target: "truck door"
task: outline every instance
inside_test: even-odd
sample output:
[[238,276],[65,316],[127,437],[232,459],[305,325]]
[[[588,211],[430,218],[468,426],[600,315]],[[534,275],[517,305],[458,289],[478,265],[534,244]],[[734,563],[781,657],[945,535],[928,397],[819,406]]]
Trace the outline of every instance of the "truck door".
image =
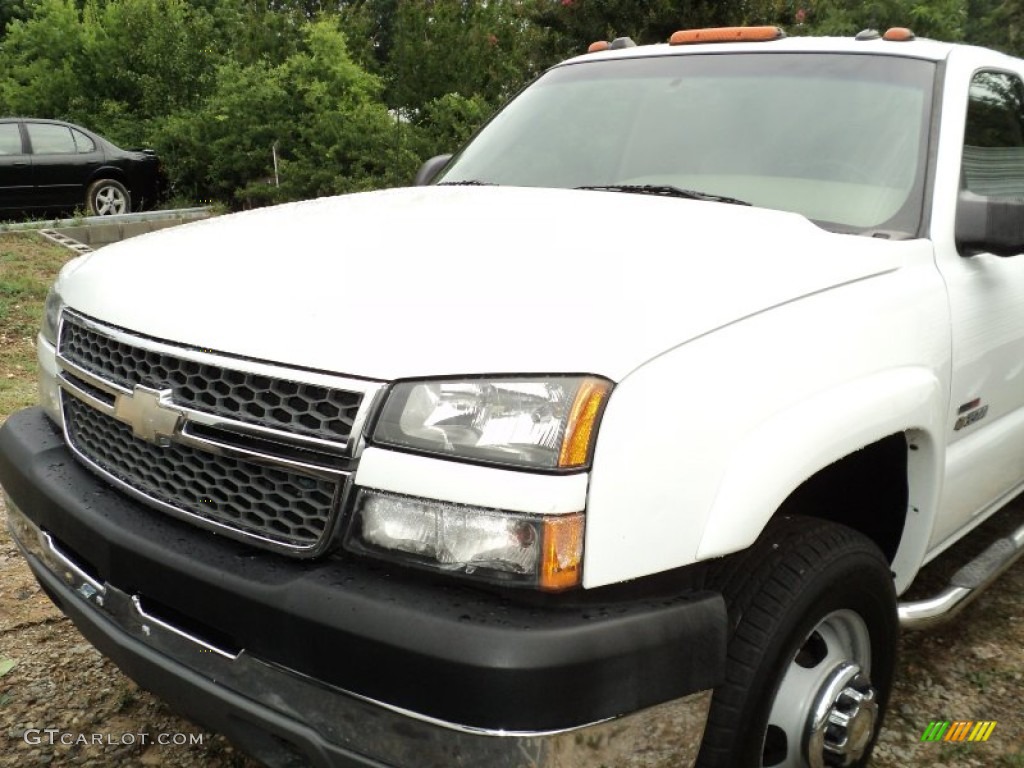
[[[963,254],[938,247],[939,265],[948,286],[953,332],[951,399],[947,423],[947,470],[939,519],[930,542],[932,547],[938,546],[951,535],[1020,490],[1024,481],[1024,254],[1002,257],[989,253]],[[1024,198],[1024,82],[1020,74],[996,68],[975,70],[970,82],[960,168],[960,188],[982,196]]]

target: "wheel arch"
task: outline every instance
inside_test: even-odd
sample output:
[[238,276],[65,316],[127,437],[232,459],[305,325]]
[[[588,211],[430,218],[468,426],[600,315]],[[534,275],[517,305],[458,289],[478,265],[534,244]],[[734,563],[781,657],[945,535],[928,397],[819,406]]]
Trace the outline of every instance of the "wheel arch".
[[90,176],[88,183],[90,186],[97,181],[108,179],[113,179],[127,186],[127,176],[123,169],[117,167],[112,165],[104,165],[95,170]]
[[821,394],[775,416],[751,432],[735,452],[723,476],[697,550],[698,561],[733,553],[751,545],[772,518],[779,514],[796,514],[840,522],[866,535],[876,543],[891,563],[899,592],[909,584],[923,559],[941,487],[943,452],[940,436],[945,412],[941,383],[929,369],[907,368],[877,374]]

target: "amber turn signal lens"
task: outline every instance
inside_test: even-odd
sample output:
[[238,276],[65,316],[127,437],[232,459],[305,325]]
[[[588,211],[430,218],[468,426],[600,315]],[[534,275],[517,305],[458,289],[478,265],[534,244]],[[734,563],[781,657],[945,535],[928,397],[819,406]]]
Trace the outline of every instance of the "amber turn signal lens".
[[883,35],[883,39],[887,41],[897,41],[901,42],[914,40],[916,36],[913,31],[908,28],[902,27],[894,27],[887,30]]
[[567,515],[551,516],[543,521],[542,559],[540,564],[539,583],[540,588],[549,591],[559,591],[578,586],[582,579],[582,560],[584,537],[584,515],[580,513]]
[[612,388],[610,382],[599,379],[585,379],[579,386],[570,411],[559,456],[558,467],[569,468],[584,466],[588,461],[591,438],[603,404]]

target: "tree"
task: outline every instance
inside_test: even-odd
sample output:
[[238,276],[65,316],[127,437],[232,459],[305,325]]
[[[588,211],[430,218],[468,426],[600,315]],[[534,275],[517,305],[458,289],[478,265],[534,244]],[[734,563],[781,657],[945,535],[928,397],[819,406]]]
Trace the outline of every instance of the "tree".
[[91,117],[103,129],[111,131],[133,143],[145,141],[149,121],[198,103],[212,86],[212,73],[223,57],[218,51],[211,18],[203,9],[190,7],[184,0],[88,0],[83,11],[83,65],[81,73],[82,87],[89,96]]
[[[408,127],[395,120],[380,99],[383,83],[352,60],[336,18],[304,23],[302,48],[277,65],[262,61],[245,64],[229,60],[217,70],[214,91],[197,110],[185,110],[169,118],[155,136],[175,173],[175,181],[181,190],[200,199],[221,199],[236,207],[369,189],[409,182],[419,158],[408,146]],[[274,150],[280,157],[280,187],[271,184]]]
[[0,0],[0,40],[2,40],[6,32],[6,28],[12,21],[19,20],[23,20],[29,17],[33,10],[36,0]]
[[6,112],[67,119],[82,123],[122,143],[135,144],[145,141],[151,120],[199,102],[212,85],[211,75],[220,59],[211,18],[200,8],[192,8],[183,0],[86,0],[81,10],[75,0],[41,0],[30,18],[12,23],[0,49],[0,104]]
[[933,0],[927,3],[914,0],[805,0],[793,13],[794,17],[798,12],[803,25],[798,31],[811,34],[851,36],[864,29],[874,29],[883,31],[891,27],[910,27],[918,36],[949,41],[958,41],[964,38],[967,15],[967,0]]
[[972,43],[998,49],[1015,56],[1024,56],[1024,7],[1016,0],[968,0],[968,10],[966,26],[966,40]]
[[391,32],[392,47],[384,72],[388,85],[387,100],[392,107],[416,111],[429,101],[454,93],[469,98],[479,96],[493,106],[500,104],[547,63],[536,58],[538,29],[529,23],[521,3],[508,0],[399,0]]
[[79,11],[73,0],[41,0],[30,19],[12,21],[0,49],[0,113],[36,115],[42,117],[67,117],[81,112],[84,106],[81,72],[85,64],[85,47]]
[[773,22],[775,9],[769,0],[652,0],[641,3],[630,0],[529,0],[530,18],[533,23],[549,31],[547,54],[556,59],[584,52],[591,42],[625,36],[630,37],[639,44],[665,42],[674,31],[681,29]]
[[440,154],[450,153],[466,142],[473,132],[483,124],[494,109],[480,96],[467,97],[452,93],[434,99],[424,104],[416,124],[416,138],[419,157],[423,159]]
[[378,74],[382,72],[390,58],[393,47],[394,24],[400,0],[347,0],[340,4],[339,13],[342,25],[348,36],[351,56],[367,70]]

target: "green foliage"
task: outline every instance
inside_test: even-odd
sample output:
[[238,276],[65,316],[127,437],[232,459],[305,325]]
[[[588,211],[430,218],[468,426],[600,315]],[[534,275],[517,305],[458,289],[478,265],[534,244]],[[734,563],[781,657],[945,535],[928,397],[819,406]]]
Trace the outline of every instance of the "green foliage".
[[289,196],[314,196],[369,189],[406,182],[415,171],[415,158],[404,156],[401,139],[405,127],[391,115],[379,98],[383,87],[379,79],[356,65],[348,54],[344,36],[333,23],[322,21],[307,26],[307,49],[286,60],[280,69],[281,82],[299,85],[290,97],[293,114],[293,144],[284,146],[286,180],[281,182]]
[[0,0],[0,39],[2,39],[9,23],[15,20],[23,20],[27,18],[31,15],[36,0]]
[[799,13],[799,22],[793,32],[807,34],[849,36],[868,28],[883,31],[891,27],[909,27],[919,36],[948,41],[958,41],[964,39],[967,17],[967,0],[931,0],[925,3],[918,0],[808,0],[802,3],[778,3],[779,14],[791,18],[796,22]]
[[[179,112],[167,119],[155,136],[175,174],[176,188],[199,199],[225,200],[239,207],[360,190],[405,183],[414,174],[418,158],[402,146],[406,128],[391,116],[379,97],[383,87],[379,79],[356,65],[347,53],[344,36],[334,21],[324,20],[305,24],[303,47],[276,66],[260,61],[245,65],[230,60],[218,69],[213,93],[198,109]],[[280,187],[274,185],[273,153],[278,153]]]
[[485,121],[492,111],[490,106],[482,96],[467,97],[454,93],[450,93],[432,100],[424,105],[418,120],[421,157],[425,158],[440,154],[451,153],[468,139],[475,130]]
[[559,58],[584,52],[591,42],[627,36],[639,44],[664,42],[678,29],[768,23],[773,21],[773,6],[768,0],[651,0],[641,3],[630,0],[530,0],[532,22],[551,32],[546,41],[550,52]]
[[399,0],[391,21],[389,36],[390,54],[384,70],[388,83],[388,101],[392,106],[415,110],[432,100],[450,93],[458,93],[467,97],[480,96],[493,106],[501,103],[542,67],[535,55],[540,31],[529,24],[520,3],[474,0]]
[[73,114],[76,106],[84,107],[80,73],[85,64],[85,51],[80,14],[73,0],[42,0],[29,20],[15,20],[9,26],[0,53],[0,113],[46,116]]
[[271,160],[271,147],[276,138],[275,129],[284,125],[285,105],[289,98],[288,90],[272,75],[273,69],[262,62],[247,66],[229,60],[217,70],[213,92],[198,109],[180,111],[167,117],[154,133],[155,144],[160,147],[168,168],[172,169],[174,188],[199,200],[234,200],[236,192],[257,178],[267,176]]
[[368,71],[379,73],[384,69],[390,59],[393,46],[393,37],[394,23],[400,0],[351,0],[342,3],[339,12],[343,27],[348,33],[351,54],[356,61]]
[[119,101],[130,105],[135,116],[146,119],[193,105],[209,89],[209,75],[221,57],[216,52],[212,20],[204,10],[191,8],[184,0],[88,0],[83,11],[84,65],[82,72],[82,87],[95,100]]
[[[911,26],[920,36],[967,41],[1024,54],[1024,6],[1017,0],[636,0],[0,0],[0,113],[71,119],[98,131],[123,146],[151,145],[162,155],[177,199],[239,207],[407,183],[423,158],[455,150],[490,113],[528,80],[563,57],[580,53],[594,40],[630,36],[639,43],[664,41],[677,28],[778,22],[791,34],[853,34],[866,27]],[[280,185],[273,183],[276,152]]]
[[1024,6],[1017,0],[968,0],[968,9],[966,25],[966,38],[969,42],[998,49],[1015,56],[1024,56]]
[[193,9],[183,0],[86,0],[81,10],[76,0],[41,0],[29,20],[12,22],[0,50],[0,112],[69,119],[82,123],[125,144],[138,144],[146,138],[148,121],[195,104],[210,87],[210,74],[218,60],[211,18],[201,9]]

